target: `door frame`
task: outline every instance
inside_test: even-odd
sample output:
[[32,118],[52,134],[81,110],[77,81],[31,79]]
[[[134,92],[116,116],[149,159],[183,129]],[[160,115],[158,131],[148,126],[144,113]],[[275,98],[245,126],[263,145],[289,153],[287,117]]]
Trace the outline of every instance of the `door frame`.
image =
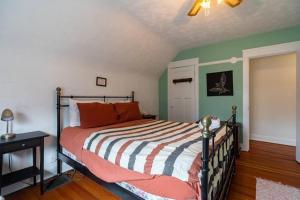
[[[291,53],[296,53],[297,60],[296,61],[296,85],[297,83],[296,90],[296,102],[300,101],[300,41],[295,41],[297,42],[292,42],[256,48],[243,50],[243,139],[242,150],[249,151],[249,143],[250,135],[249,130],[250,132],[249,122],[250,118],[249,111],[249,77],[250,59],[260,58],[264,57],[280,55]],[[300,161],[300,122],[300,104],[296,103],[296,119],[297,127],[296,125],[297,160]]]
[[170,93],[169,87],[170,89],[170,83],[169,69],[176,68],[178,68],[192,65],[194,66],[195,78],[195,92],[194,90],[195,96],[195,103],[194,108],[196,111],[196,115],[195,117],[198,121],[199,119],[199,67],[199,58],[194,58],[190,59],[187,59],[173,62],[169,63],[168,68],[168,119],[170,115]]

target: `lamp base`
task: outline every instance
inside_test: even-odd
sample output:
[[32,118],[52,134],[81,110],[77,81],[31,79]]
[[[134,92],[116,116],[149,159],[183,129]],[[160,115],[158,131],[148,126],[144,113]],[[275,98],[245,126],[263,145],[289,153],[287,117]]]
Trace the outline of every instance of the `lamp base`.
[[9,140],[10,139],[14,138],[16,134],[14,133],[8,133],[1,135],[1,139]]

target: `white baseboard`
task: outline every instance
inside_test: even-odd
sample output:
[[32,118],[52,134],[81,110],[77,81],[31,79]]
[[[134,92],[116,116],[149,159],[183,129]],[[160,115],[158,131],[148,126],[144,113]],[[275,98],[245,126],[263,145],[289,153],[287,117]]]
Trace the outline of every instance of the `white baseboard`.
[[283,138],[268,136],[256,134],[250,134],[251,141],[252,140],[267,142],[286,145],[292,146],[296,146],[296,140]]
[[244,145],[242,144],[244,143],[240,143],[241,152],[242,151],[249,151],[249,149],[246,149]]

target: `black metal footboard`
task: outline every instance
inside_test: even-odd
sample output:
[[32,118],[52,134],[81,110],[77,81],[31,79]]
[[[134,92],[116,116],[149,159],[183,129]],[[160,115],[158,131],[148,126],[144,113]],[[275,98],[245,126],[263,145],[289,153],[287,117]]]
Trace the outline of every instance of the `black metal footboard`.
[[234,173],[235,169],[235,162],[237,149],[235,151],[238,135],[236,123],[236,111],[237,107],[233,105],[232,110],[232,115],[228,121],[226,121],[224,125],[226,129],[226,133],[222,138],[215,141],[216,138],[221,131],[221,129],[217,132],[211,132],[209,128],[211,124],[211,120],[210,116],[203,117],[201,121],[203,127],[203,144],[202,159],[201,182],[201,200],[222,200],[227,198],[228,193],[232,177]]

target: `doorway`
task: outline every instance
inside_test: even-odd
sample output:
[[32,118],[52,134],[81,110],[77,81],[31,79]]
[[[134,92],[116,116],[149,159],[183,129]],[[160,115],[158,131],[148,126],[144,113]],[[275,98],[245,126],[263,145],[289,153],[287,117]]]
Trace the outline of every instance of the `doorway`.
[[252,59],[250,61],[250,129],[250,139],[260,141],[295,146],[296,144],[296,53],[289,54],[279,55]]
[[250,60],[252,59],[270,56],[281,55],[283,54],[296,53],[296,160],[300,163],[300,102],[300,45],[300,41],[295,41],[297,42],[292,42],[262,47],[250,49],[243,50],[243,138],[243,142],[241,145],[242,150],[249,151],[250,129],[250,115],[249,111],[250,105],[249,106],[250,101],[249,84],[249,76]]

